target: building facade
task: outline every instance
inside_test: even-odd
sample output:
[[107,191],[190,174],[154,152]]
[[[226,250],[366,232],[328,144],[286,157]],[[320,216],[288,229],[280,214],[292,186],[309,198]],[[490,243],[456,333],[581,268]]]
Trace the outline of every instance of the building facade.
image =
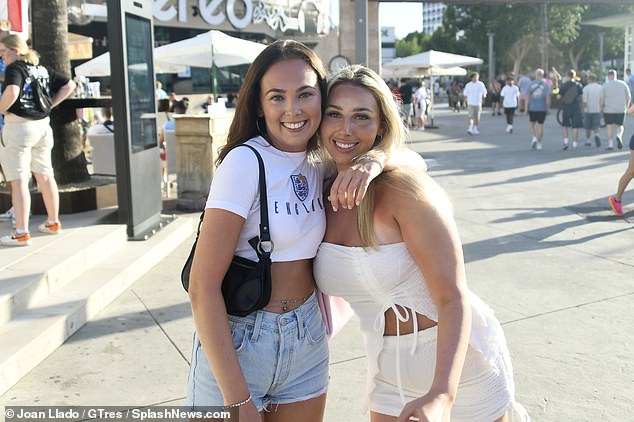
[[422,29],[423,33],[429,34],[431,35],[436,29],[442,25],[444,13],[447,7],[444,3],[428,3],[424,2],[422,5],[422,14],[423,22]]
[[386,63],[391,61],[396,58],[396,48],[395,44],[396,42],[395,27],[381,27],[381,55],[382,63]]

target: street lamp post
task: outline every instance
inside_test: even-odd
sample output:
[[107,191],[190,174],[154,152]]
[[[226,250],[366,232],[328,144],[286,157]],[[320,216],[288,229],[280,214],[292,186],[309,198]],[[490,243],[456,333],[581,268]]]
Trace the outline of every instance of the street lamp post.
[[603,32],[599,32],[599,80],[602,81],[604,80],[603,64],[604,60],[604,37],[605,33]]
[[489,68],[488,77],[489,83],[494,79],[495,75],[495,70],[494,47],[494,38],[495,34],[491,32],[487,33],[489,42],[488,47],[488,54]]
[[366,66],[368,65],[368,21],[367,0],[354,0],[355,20],[355,53],[356,63]]
[[547,2],[543,2],[541,6],[542,18],[541,26],[542,34],[541,65],[547,76],[548,72],[548,60],[549,50],[548,45],[549,41],[548,32],[549,31],[548,24],[548,19]]

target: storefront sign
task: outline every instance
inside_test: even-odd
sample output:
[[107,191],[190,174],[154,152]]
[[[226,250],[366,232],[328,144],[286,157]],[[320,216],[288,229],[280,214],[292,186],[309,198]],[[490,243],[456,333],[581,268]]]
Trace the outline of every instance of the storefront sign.
[[245,30],[250,26],[264,23],[275,31],[298,31],[303,33],[307,31],[307,20],[311,23],[310,28],[314,28],[315,33],[324,34],[328,32],[326,6],[328,0],[307,0],[301,1],[265,0],[153,0],[153,15],[158,22],[188,24],[190,20],[201,19],[209,25],[216,27],[221,26],[228,21],[234,29]]

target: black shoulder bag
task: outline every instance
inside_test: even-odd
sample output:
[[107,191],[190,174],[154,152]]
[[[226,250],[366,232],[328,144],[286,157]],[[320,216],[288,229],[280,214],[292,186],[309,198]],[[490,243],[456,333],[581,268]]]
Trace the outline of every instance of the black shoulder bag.
[[[249,240],[249,244],[254,248],[259,259],[257,262],[235,255],[224,277],[221,288],[226,308],[228,314],[239,316],[245,316],[257,310],[261,309],[268,304],[271,294],[271,260],[270,256],[273,250],[273,243],[270,239],[265,171],[264,165],[260,155],[251,145],[241,144],[254,152],[258,160],[259,172],[260,218],[260,235]],[[204,215],[204,210],[200,218],[195,242],[181,272],[181,281],[184,289],[188,291],[191,267]]]

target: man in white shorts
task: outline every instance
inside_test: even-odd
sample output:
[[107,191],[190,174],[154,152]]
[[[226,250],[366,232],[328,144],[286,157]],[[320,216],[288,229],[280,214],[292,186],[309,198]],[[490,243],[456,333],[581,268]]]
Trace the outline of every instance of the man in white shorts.
[[469,116],[469,126],[467,133],[470,135],[480,134],[478,129],[483,100],[487,94],[487,90],[484,84],[479,79],[479,74],[475,72],[471,74],[471,82],[466,84],[463,93],[467,105]]

